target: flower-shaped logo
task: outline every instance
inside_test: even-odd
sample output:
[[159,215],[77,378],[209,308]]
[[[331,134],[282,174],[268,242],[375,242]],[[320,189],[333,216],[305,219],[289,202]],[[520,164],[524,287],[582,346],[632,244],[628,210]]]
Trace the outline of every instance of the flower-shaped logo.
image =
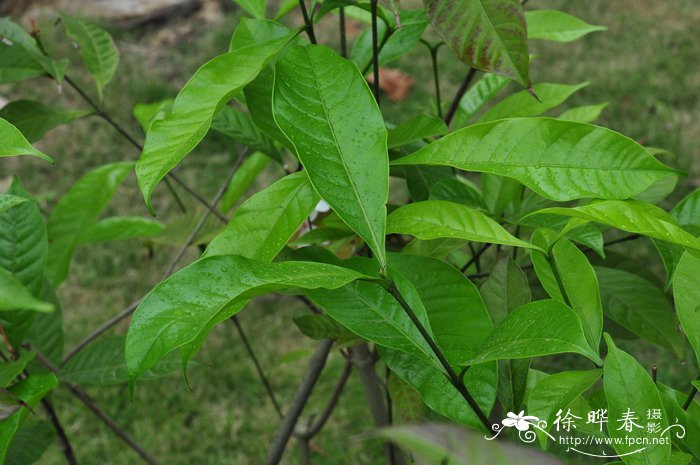
[[523,411],[522,411],[516,415],[516,414],[512,412],[507,412],[507,418],[502,420],[502,424],[507,427],[516,427],[520,431],[528,431],[531,423],[539,421],[539,418],[534,416],[525,416]]

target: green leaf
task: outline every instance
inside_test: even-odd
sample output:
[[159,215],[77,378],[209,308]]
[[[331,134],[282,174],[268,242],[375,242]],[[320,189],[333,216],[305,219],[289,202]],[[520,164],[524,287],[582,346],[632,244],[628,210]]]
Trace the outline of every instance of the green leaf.
[[229,212],[236,204],[241,196],[245,194],[261,172],[267,167],[270,161],[269,157],[259,152],[255,152],[244,161],[236,171],[227,188],[222,198],[220,205],[220,210],[224,213]]
[[611,130],[591,125],[547,118],[515,118],[470,126],[452,133],[410,155],[393,161],[391,165],[446,165],[465,170],[491,173],[516,179],[539,194],[553,200],[564,201],[585,197],[617,199],[628,198],[643,191],[657,180],[676,172],[657,161],[641,145]]
[[510,81],[506,78],[495,74],[487,73],[480,79],[471,86],[460,100],[458,109],[454,119],[454,127],[463,127],[469,119],[494,98]]
[[206,250],[205,256],[235,254],[262,261],[271,261],[297,231],[318,203],[319,199],[305,173],[301,172],[286,176],[246,200],[236,211],[224,230],[213,239]]
[[516,263],[508,257],[498,261],[494,266],[488,278],[480,288],[481,294],[492,319],[496,325],[500,324],[512,310],[528,303],[532,300],[527,277]]
[[[17,53],[11,53],[12,62],[16,64],[19,55],[24,55],[22,62],[26,67],[26,60],[30,59],[40,66],[44,72],[52,76],[56,82],[61,83],[65,74],[68,63],[68,59],[54,60],[44,54],[38,45],[36,40],[18,24],[13,22],[8,18],[0,18],[0,35],[4,39],[0,47],[8,46]],[[17,76],[12,76],[13,80]]]
[[4,463],[7,456],[9,447],[23,422],[31,412],[29,409],[34,409],[41,399],[49,393],[58,383],[54,374],[47,375],[32,375],[9,388],[8,390],[11,395],[10,399],[20,399],[24,404],[14,413],[10,417],[0,421],[0,463]]
[[104,165],[93,170],[82,176],[61,198],[52,211],[47,226],[50,243],[46,274],[54,287],[63,282],[67,276],[74,250],[81,241],[81,237],[88,227],[92,226],[109,201],[116,189],[133,168],[133,162],[117,162]]
[[558,238],[553,231],[539,230],[533,235],[532,242],[544,249],[550,251],[550,259],[541,253],[536,251],[532,253],[532,260],[538,277],[550,296],[567,304],[576,312],[580,320],[587,340],[594,351],[598,353],[603,327],[603,313],[598,280],[592,266],[584,254],[566,238]]
[[609,105],[609,102],[604,102],[599,104],[580,106],[569,109],[561,113],[558,118],[563,120],[572,121],[583,123],[591,123],[598,119],[603,110]]
[[526,12],[525,16],[527,23],[527,28],[528,38],[533,39],[542,39],[557,42],[568,42],[573,41],[591,32],[608,30],[606,26],[601,26],[591,25],[576,17],[560,11],[554,10],[536,10]]
[[348,329],[359,336],[376,344],[410,354],[441,371],[442,367],[436,357],[423,337],[401,306],[388,291],[378,284],[359,281],[334,290],[315,289],[306,291],[312,301],[325,310],[329,316]]
[[640,337],[646,339],[670,350],[678,356],[682,357],[684,345],[681,335],[678,330],[678,322],[668,298],[653,284],[645,279],[626,271],[610,268],[596,267],[595,271],[599,278],[601,295],[605,315],[623,327]]
[[17,376],[18,376],[22,373],[26,366],[34,357],[34,352],[28,352],[24,351],[16,360],[7,361],[0,363],[0,388],[5,388],[13,382]]
[[275,84],[276,74],[274,67],[268,66],[261,71],[258,77],[245,87],[244,93],[248,110],[257,127],[267,135],[292,151],[293,147],[291,143],[282,132],[275,121],[273,115],[273,105],[272,101]]
[[[59,379],[63,382],[90,385],[99,385],[103,386],[123,384],[128,383],[128,374],[124,355],[125,339],[123,335],[102,338],[86,347],[68,361],[61,369]],[[181,365],[180,359],[173,353],[174,357],[166,357],[142,375],[141,379],[156,379],[170,374],[180,369]]]
[[13,207],[29,200],[26,198],[9,194],[0,194],[0,212],[4,212],[3,211]]
[[259,19],[265,19],[265,14],[266,4],[265,0],[233,0],[235,3],[254,18]]
[[577,225],[570,225],[568,218],[557,215],[537,214],[539,215],[529,216],[517,220],[517,224],[535,228],[545,228],[555,231],[571,240],[587,247],[596,252],[601,258],[605,258],[604,243],[602,232],[594,224],[588,223]]
[[31,146],[25,137],[18,129],[5,119],[0,118],[0,157],[4,157],[24,155],[32,155],[53,163],[53,159]]
[[529,303],[518,308],[511,312],[495,329],[481,349],[479,355],[461,363],[467,366],[493,360],[525,358],[563,353],[577,353],[585,356],[597,364],[603,364],[597,354],[593,352],[586,341],[581,324],[575,312],[567,306],[556,300],[542,300]]
[[411,454],[415,461],[416,465],[468,465],[494,463],[501,465],[564,465],[561,461],[548,454],[540,452],[532,448],[520,447],[506,441],[485,441],[483,435],[472,431],[464,430],[448,424],[429,424],[397,426],[380,429],[379,434],[396,443]]
[[679,262],[674,276],[673,293],[676,305],[676,310],[682,327],[695,352],[697,358],[700,363],[700,257],[689,252],[685,252]]
[[537,247],[518,239],[510,234],[497,223],[479,211],[462,205],[446,201],[432,200],[405,205],[395,210],[387,218],[387,234],[409,234],[425,240],[439,238],[455,238],[473,241],[537,249]]
[[429,200],[444,200],[464,205],[469,207],[486,209],[484,202],[483,195],[477,186],[467,179],[457,175],[456,177],[444,179],[434,184],[430,190]]
[[643,235],[693,249],[700,250],[700,240],[678,226],[674,218],[663,210],[651,204],[633,200],[622,201],[616,200],[605,200],[578,207],[570,208],[557,207],[547,208],[534,213],[533,215],[544,213],[557,214],[604,224],[629,232]]
[[165,225],[153,219],[135,216],[116,216],[101,220],[87,227],[80,237],[80,243],[84,244],[89,243],[96,243],[130,239],[135,238],[156,236],[162,233],[165,229]]
[[[37,313],[35,317],[26,339],[31,345],[33,349],[41,353],[56,366],[60,366],[62,362],[64,347],[64,338],[62,308],[54,291],[47,279],[45,278],[41,291],[40,300],[51,303],[54,307],[54,311],[47,313]],[[46,368],[35,362],[31,372],[46,372]]]
[[38,461],[49,446],[55,442],[55,432],[54,428],[48,420],[45,421],[35,421],[24,425],[16,434],[7,454],[5,465],[27,465],[32,464]]
[[11,102],[0,110],[0,116],[8,121],[12,124],[27,138],[29,142],[35,142],[42,138],[48,131],[60,125],[67,124],[81,117],[91,114],[91,111],[83,110],[68,110],[55,106],[48,106],[38,101],[26,100],[17,100]]
[[[384,66],[402,56],[415,48],[428,25],[428,21],[425,12],[421,10],[405,10],[400,12],[400,27],[396,27],[386,39],[387,27],[385,21],[379,21],[377,26],[378,42],[384,44],[379,53],[379,66]],[[372,38],[371,29],[367,28],[355,39],[350,55],[350,60],[361,70],[373,70]]]
[[315,189],[333,209],[370,247],[381,264],[386,265],[384,242],[388,188],[388,171],[387,134],[382,116],[366,81],[354,65],[323,46],[292,47],[277,64],[274,97],[274,117],[281,130],[291,142]]
[[148,132],[152,123],[157,120],[162,120],[172,109],[175,99],[171,98],[166,99],[150,103],[141,103],[134,105],[132,112],[135,118],[139,123],[144,131],[144,132]]
[[566,101],[569,97],[582,88],[588,86],[589,82],[585,82],[574,85],[543,83],[539,83],[534,86],[534,91],[538,97],[536,98],[528,91],[521,91],[509,96],[493,106],[479,119],[479,122],[487,122],[505,118],[519,117],[538,116],[559,105]]
[[160,180],[188,154],[192,151],[207,133],[214,115],[235,93],[241,90],[256,77],[277,52],[281,50],[292,38],[290,34],[282,38],[261,44],[241,48],[221,55],[204,64],[184,86],[174,102],[172,111],[164,119],[154,121],[148,131],[144,148],[136,165],[137,178],[149,210],[154,213],[151,203],[151,193]]
[[[24,189],[16,177],[6,193],[30,200],[0,213],[0,266],[11,273],[34,297],[40,298],[47,256],[47,237],[46,228],[39,207]],[[22,311],[18,312],[7,312],[0,315],[0,322],[3,326],[12,345],[16,345],[23,342],[36,315],[34,311]]]
[[338,323],[327,315],[321,314],[312,314],[310,315],[302,315],[294,318],[294,322],[302,333],[308,337],[316,340],[327,339],[332,339],[339,342],[360,341],[357,336]]
[[[633,441],[638,440],[648,440],[649,435],[643,427],[638,428],[633,426],[631,431],[621,428],[620,421],[627,412],[637,412],[635,423],[639,423],[648,410],[659,409],[663,412],[663,405],[657,388],[646,370],[638,364],[633,357],[616,347],[609,335],[605,334],[608,350],[604,366],[604,388],[608,406],[608,417],[613,426],[608,427],[608,432],[613,441],[616,452],[621,455],[642,449],[636,453],[624,456],[623,461],[628,465],[668,465],[671,448],[670,441],[660,444],[650,444],[645,447],[640,447],[638,443],[627,443],[624,439],[618,444],[614,439],[619,438],[629,438]],[[659,420],[654,420],[661,426],[662,432],[669,424],[666,415],[662,415]],[[660,437],[668,439],[670,433],[666,432]],[[619,422],[614,424],[613,419]]]
[[306,289],[323,287],[329,289],[335,289],[364,276],[357,272],[336,266],[312,262],[285,262],[268,264],[233,255],[222,255],[203,258],[184,268],[156,286],[143,300],[134,313],[126,340],[126,360],[129,373],[130,390],[141,375],[154,366],[169,352],[187,345],[199,346],[213,326],[238,312],[248,298],[264,293],[298,287]]
[[666,417],[683,426],[686,432],[684,437],[679,437],[675,434],[671,434],[671,438],[674,444],[680,449],[691,453],[696,457],[700,457],[700,443],[692,438],[697,438],[700,433],[700,416],[697,415],[697,411],[693,408],[698,406],[697,402],[691,405],[687,411],[682,408],[687,398],[687,394],[676,390],[657,382],[657,386],[665,411]]
[[422,114],[401,123],[394,128],[388,130],[388,147],[390,149],[409,144],[429,137],[446,134],[448,129],[443,120],[434,116],[426,115]]
[[519,0],[423,0],[431,23],[435,30],[462,61],[473,67],[484,71],[502,75],[514,80],[525,87],[529,87],[529,57],[527,43],[527,28],[524,13]]
[[103,92],[105,87],[112,79],[117,69],[119,61],[119,53],[109,33],[96,25],[62,14],[61,18],[65,26],[66,33],[79,47],[80,54],[95,82],[100,102],[103,98]]
[[449,167],[437,166],[397,166],[391,168],[390,175],[405,179],[411,199],[417,201],[428,200],[432,188],[442,180],[450,179],[453,175],[452,171]]
[[53,306],[49,303],[43,302],[35,298],[11,273],[0,267],[0,311],[19,310],[29,310],[41,312],[49,312],[53,310]]
[[278,22],[262,19],[252,19],[243,17],[234,31],[229,46],[229,51],[232,51],[253,45],[268,42],[273,42],[286,36],[290,33],[290,29]]
[[[592,386],[602,376],[602,369],[583,371],[565,371],[548,376],[538,382],[529,395],[527,402],[527,414],[546,421],[548,426],[547,432],[551,428],[556,418],[557,413],[560,409],[566,411],[572,402]],[[535,429],[543,449],[547,443],[547,435]]]
[[42,76],[45,72],[41,65],[29,54],[20,46],[8,46],[5,42],[0,42],[0,84],[2,84],[29,79],[35,77]]
[[255,124],[250,116],[230,106],[226,105],[219,110],[214,116],[211,128],[215,131],[254,150],[262,152],[272,158],[282,163],[282,158],[273,140],[263,133]]
[[390,372],[387,388],[391,397],[393,414],[396,422],[414,424],[420,422],[424,416],[424,405],[419,393],[411,386],[396,375]]

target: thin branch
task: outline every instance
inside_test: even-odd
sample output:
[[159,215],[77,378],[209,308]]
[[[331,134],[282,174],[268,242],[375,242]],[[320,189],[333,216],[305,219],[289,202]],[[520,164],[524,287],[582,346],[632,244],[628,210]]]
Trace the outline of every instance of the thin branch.
[[339,18],[340,40],[340,44],[341,56],[345,58],[347,57],[347,37],[346,28],[345,11],[344,6],[340,6],[339,11]]
[[[108,415],[102,410],[88,394],[75,384],[69,383],[63,383],[73,395],[81,401],[100,420],[118,437],[140,456],[143,460],[151,465],[160,465],[158,461],[151,455],[139,444]],[[28,345],[28,350],[33,350],[38,361],[45,367],[55,374],[59,374],[59,370],[40,352]]]
[[[114,326],[134,312],[142,299],[138,299],[109,320],[101,325],[97,328],[64,356],[63,365],[86,346]],[[212,210],[206,210],[190,234],[185,243],[178,251],[165,272],[159,282],[169,277],[174,271],[177,265],[195,239],[200,230],[202,229]],[[227,177],[225,181],[220,187],[212,201],[214,208],[220,201],[231,179],[237,170],[245,155],[247,148],[240,155]]]
[[321,341],[310,361],[307,370],[302,379],[292,399],[289,407],[276,433],[264,462],[265,465],[275,465],[279,464],[285,449],[287,443],[293,432],[297,422],[325,365],[328,356],[333,345],[333,341],[325,339]]
[[[103,119],[125,139],[129,143],[141,153],[143,150],[143,145],[132,136],[118,123],[99,105],[74,81],[68,75],[63,78],[83,99],[87,104],[91,106],[97,115]],[[225,222],[226,218],[195,191],[181,180],[171,171],[166,175],[171,179],[181,185],[185,190],[189,194],[221,220]],[[169,178],[165,178],[165,183],[182,211],[186,211],[184,205],[168,179]]]
[[66,459],[69,465],[78,465],[72,446],[60,421],[51,401],[47,398],[43,398],[41,401],[42,405],[47,413],[54,428],[57,434],[62,452]]
[[608,246],[636,239],[642,237],[642,235],[640,234],[630,234],[630,235],[620,238],[612,240],[604,244],[604,246]]
[[455,115],[458,108],[461,100],[468,88],[476,73],[477,69],[472,67],[467,74],[449,108],[445,116],[445,123],[449,126],[452,120]]
[[488,243],[486,243],[479,249],[461,269],[460,271],[463,273],[474,263],[478,261],[483,253],[484,253],[494,244]]
[[275,410],[280,418],[284,418],[284,415],[279,404],[269,381],[263,370],[255,353],[236,315],[235,315],[230,318],[230,320],[237,331],[242,341],[249,356],[253,362],[258,375],[272,403]]
[[313,44],[317,44],[313,23],[308,13],[304,0],[299,0],[299,4],[300,8],[304,21],[305,25],[305,29],[311,43]]
[[693,400],[698,391],[698,389],[695,384],[693,384],[689,393],[682,407],[684,411],[685,410],[689,410],[688,409],[692,403]]
[[303,432],[302,436],[305,438],[310,439],[317,435],[325,425],[335,409],[352,371],[352,363],[347,359],[343,369],[332,394],[322,413],[313,425]]
[[402,307],[413,323],[419,331],[443,367],[451,383],[466,401],[477,416],[480,421],[487,431],[492,431],[492,426],[488,418],[468,391],[464,383],[461,382],[458,375],[447,360],[441,350],[418,318],[413,310],[400,293],[393,282],[390,280],[387,281],[387,289]]

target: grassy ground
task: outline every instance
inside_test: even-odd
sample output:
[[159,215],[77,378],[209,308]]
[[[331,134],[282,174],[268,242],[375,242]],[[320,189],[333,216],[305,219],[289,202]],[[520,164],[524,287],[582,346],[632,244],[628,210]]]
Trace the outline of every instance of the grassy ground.
[[[532,70],[534,82],[575,83],[588,80],[592,84],[573,97],[567,106],[610,101],[599,123],[620,131],[647,145],[667,148],[679,156],[679,164],[692,175],[681,183],[681,192],[687,192],[689,183],[700,169],[700,66],[697,59],[697,35],[691,30],[700,20],[700,7],[692,0],[661,2],[654,0],[581,1],[531,0],[529,8],[559,8],[610,29],[571,44],[533,43],[532,52],[538,55]],[[179,376],[138,385],[135,402],[129,402],[126,387],[88,390],[107,411],[164,464],[259,464],[279,422],[232,327],[227,324],[215,328],[199,356],[200,366],[191,369],[191,392]],[[122,57],[119,76],[108,88],[105,106],[135,134],[140,130],[130,114],[132,105],[174,95],[199,64],[225,50],[235,18],[227,16],[224,20],[200,26],[199,17],[131,32],[115,32]],[[153,258],[139,241],[79,248],[73,263],[71,277],[59,290],[65,313],[66,347],[72,346],[95,327],[151,288],[176,249],[157,245]],[[58,160],[54,167],[28,159],[0,161],[0,184],[12,173],[18,172],[30,191],[37,195],[46,212],[80,175],[108,161],[135,159],[138,154],[99,119],[92,118],[52,131],[37,145]],[[305,311],[290,298],[259,299],[240,316],[280,399],[289,400],[314,346],[290,326],[291,317]],[[379,447],[356,437],[371,428],[358,378],[353,374],[335,415],[315,444],[320,452],[314,464],[380,464]],[[81,463],[88,464],[106,460],[114,465],[138,463],[138,458],[62,389],[53,396]],[[407,103],[385,102],[383,108],[388,120],[400,121],[409,109],[432,109],[432,80],[427,53],[421,48],[392,65],[409,73],[417,83]],[[188,158],[177,171],[210,198],[231,158],[222,145],[210,141]],[[58,94],[54,85],[34,81],[22,85],[0,87],[0,95],[9,98],[39,98],[75,107],[84,106],[69,88]],[[146,214],[133,177],[120,190],[106,213]],[[319,411],[331,389],[344,361],[334,352],[304,417]],[[443,93],[449,101],[467,70],[443,49]],[[163,219],[179,215],[175,206],[162,185],[154,201]],[[626,345],[647,363],[671,359],[648,346]],[[672,383],[685,368],[661,364],[660,380]],[[64,463],[60,451],[54,445],[41,460],[47,465]],[[647,245],[636,243],[620,250],[638,257],[648,256]],[[335,37],[335,24],[326,22],[320,26],[320,37]],[[297,463],[295,455],[288,453],[286,463]],[[83,72],[74,73],[89,88]],[[189,203],[191,215],[199,213],[194,204]],[[48,26],[45,35],[60,36]],[[124,333],[125,324],[114,331]]]

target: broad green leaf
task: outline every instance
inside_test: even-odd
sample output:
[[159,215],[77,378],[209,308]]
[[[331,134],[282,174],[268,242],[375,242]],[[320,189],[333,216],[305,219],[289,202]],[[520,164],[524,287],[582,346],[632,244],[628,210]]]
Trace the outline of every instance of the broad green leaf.
[[132,113],[141,126],[144,132],[148,132],[149,129],[153,121],[164,119],[167,114],[172,111],[172,109],[175,99],[171,98],[170,98],[150,103],[140,103],[133,106]]
[[259,151],[280,162],[282,162],[281,154],[275,145],[273,140],[263,133],[255,124],[250,116],[230,106],[226,105],[219,110],[214,116],[211,128],[217,132],[256,151]]
[[[696,236],[700,236],[700,189],[696,189],[681,200],[669,213],[677,222],[682,227]],[[667,281],[665,291],[670,287],[678,262],[683,254],[685,249],[677,245],[664,242],[657,240],[653,241],[662,258],[666,271]]]
[[392,411],[396,423],[405,423],[414,424],[420,422],[423,418],[425,413],[424,404],[419,393],[411,386],[396,375],[391,372],[388,380],[387,387],[392,403]]
[[78,45],[80,54],[95,82],[100,102],[103,98],[104,88],[112,79],[117,69],[119,61],[119,53],[110,34],[96,25],[62,14],[61,18],[64,24],[67,35]]
[[486,209],[484,201],[483,195],[477,186],[472,183],[467,179],[460,176],[456,176],[442,180],[433,185],[430,191],[429,200],[444,200],[464,205],[469,207]]
[[584,82],[579,84],[573,85],[545,83],[539,83],[534,86],[534,90],[537,96],[537,99],[528,91],[521,91],[509,96],[493,106],[479,119],[479,122],[487,122],[505,118],[537,116],[542,114],[566,101],[569,97],[579,90],[587,86],[589,82]]
[[400,272],[390,265],[386,269],[386,275],[395,287],[397,292],[405,301],[412,310],[419,323],[426,331],[432,340],[436,339],[433,333],[426,309],[423,303],[422,299],[412,281],[408,279]]
[[28,199],[26,198],[9,194],[0,194],[0,212],[2,212],[17,205],[27,201]]
[[[68,361],[60,370],[59,379],[63,382],[90,385],[103,385],[101,386],[124,384],[128,383],[128,374],[124,355],[125,341],[125,336],[119,335],[102,338],[86,347]],[[154,379],[165,376],[179,370],[181,366],[181,360],[173,353],[174,357],[168,356],[142,375],[141,379]]]
[[[8,271],[36,298],[42,299],[41,294],[47,255],[47,234],[42,215],[38,206],[24,189],[16,177],[7,193],[16,196],[22,197],[29,200],[4,211],[0,212],[0,267]],[[32,322],[36,316],[34,311],[4,312],[0,317],[0,321],[12,345],[20,344],[27,334]]]
[[156,236],[162,233],[165,229],[165,225],[153,219],[136,216],[115,216],[98,221],[85,228],[79,239],[81,243],[95,243],[129,239],[135,238]]
[[34,409],[41,399],[49,393],[58,383],[54,374],[47,375],[32,375],[14,385],[8,389],[11,395],[10,399],[20,399],[25,405],[20,407],[17,411],[8,418],[0,421],[0,463],[4,463],[7,456],[9,447],[21,425],[31,413],[29,409]]
[[[608,352],[604,365],[604,388],[608,406],[608,416],[610,425],[608,431],[611,438],[629,438],[633,440],[648,440],[649,436],[645,429],[632,426],[631,431],[627,430],[621,420],[626,413],[631,412],[637,424],[641,423],[643,417],[649,410],[660,409],[663,413],[663,405],[657,388],[646,370],[630,355],[616,347],[609,335],[605,334],[605,338],[608,346]],[[622,457],[625,464],[630,465],[668,465],[671,448],[670,441],[663,444],[650,444],[643,448],[635,443],[629,444],[623,439],[620,444],[613,442],[616,452],[621,455],[642,449],[639,452]],[[669,424],[666,415],[662,415],[660,419],[655,420],[661,427],[662,432]],[[665,432],[661,437],[668,438],[669,433]]]
[[253,45],[223,54],[204,64],[184,86],[174,102],[172,111],[161,120],[154,121],[148,131],[144,148],[136,165],[137,178],[149,210],[154,213],[151,203],[151,193],[160,180],[188,154],[192,151],[207,133],[214,115],[235,93],[241,90],[256,77],[277,52],[292,38],[291,34],[278,40],[258,45]]
[[394,148],[412,143],[429,137],[446,134],[448,129],[443,120],[434,116],[426,115],[421,114],[399,124],[394,128],[388,130],[388,148]]
[[[62,308],[54,291],[47,279],[45,278],[41,291],[40,300],[51,303],[54,307],[54,311],[47,313],[36,313],[31,327],[26,338],[31,345],[33,349],[41,353],[56,366],[60,366],[62,362],[64,347],[64,337]],[[32,368],[31,372],[46,372],[46,368],[36,362]]]
[[[413,284],[424,307],[436,342],[451,365],[457,371],[459,362],[474,355],[493,329],[490,317],[476,288],[463,274],[453,267],[439,260],[425,257],[394,253],[389,255],[390,268],[401,272]],[[383,358],[392,371],[418,390],[421,396],[432,409],[461,423],[479,428],[479,420],[466,404],[463,398],[438,369],[409,354],[388,350],[381,350]],[[470,369],[465,378],[468,389],[484,411],[490,411],[496,399],[497,365],[492,363]]]
[[9,46],[15,53],[10,53],[12,64],[16,66],[19,55],[23,55],[22,66],[26,66],[26,60],[31,59],[43,69],[44,73],[48,73],[59,83],[61,83],[65,74],[68,63],[68,59],[54,60],[44,54],[34,38],[18,24],[13,22],[8,18],[0,18],[0,34],[3,38],[1,47]]
[[35,77],[42,76],[45,72],[41,65],[29,54],[21,47],[8,45],[4,42],[0,42],[0,84],[24,80]]
[[454,127],[463,127],[469,119],[494,98],[510,81],[506,78],[495,74],[487,73],[470,87],[459,102],[459,106],[454,118]]
[[478,242],[493,243],[505,245],[537,249],[537,247],[516,238],[509,233],[497,223],[479,211],[460,204],[445,201],[431,200],[406,205],[395,210],[387,218],[387,234],[409,234],[424,240],[439,238],[455,238]]
[[610,268],[596,267],[595,271],[599,278],[601,295],[605,315],[623,327],[640,337],[648,340],[668,349],[681,358],[684,347],[682,336],[678,330],[678,320],[668,299],[655,285],[641,277],[626,271]]
[[494,330],[482,347],[478,355],[461,363],[467,366],[493,360],[524,358],[563,353],[578,353],[588,358],[598,365],[603,363],[596,353],[591,350],[585,338],[581,324],[575,312],[567,306],[556,300],[540,300],[523,305],[510,313]]
[[535,228],[545,228],[562,234],[570,240],[576,242],[589,248],[596,252],[601,258],[605,258],[604,241],[601,230],[591,223],[585,223],[571,227],[569,218],[558,215],[538,214],[517,219],[517,223],[524,226]]
[[577,39],[591,32],[608,30],[606,26],[601,26],[591,25],[576,17],[560,11],[554,10],[534,10],[525,12],[525,16],[527,23],[527,34],[529,39],[541,39],[558,42],[569,42]]
[[686,196],[671,210],[670,214],[677,220],[678,224],[685,226],[700,226],[700,189],[697,189]]
[[408,450],[417,465],[466,465],[487,464],[510,465],[564,465],[561,461],[551,455],[540,452],[532,448],[518,446],[507,441],[485,441],[483,434],[466,430],[447,424],[429,424],[394,426],[378,430],[380,435],[396,443],[402,448]]
[[675,189],[677,185],[679,177],[677,176],[666,176],[668,177],[661,178],[642,192],[634,196],[633,199],[653,204],[657,204],[666,199]]
[[291,242],[291,244],[298,245],[319,245],[328,242],[337,241],[354,237],[355,235],[353,231],[346,229],[342,229],[330,227],[326,227],[322,228],[316,227],[301,236],[295,240]]
[[6,361],[0,363],[0,388],[5,388],[13,382],[17,376],[21,374],[27,365],[34,357],[34,352],[22,352],[20,356],[15,360]]
[[224,230],[213,239],[205,252],[205,256],[235,254],[262,261],[271,261],[296,232],[318,203],[319,199],[305,173],[301,172],[286,176],[246,200],[236,211]]
[[339,289],[332,290],[316,289],[307,291],[307,295],[331,317],[339,323],[357,335],[376,344],[413,355],[415,359],[421,360],[438,370],[442,369],[436,357],[423,337],[399,303],[395,300],[391,294],[378,284],[359,281],[347,285]]
[[339,342],[358,341],[362,341],[357,336],[338,323],[327,315],[321,314],[313,314],[309,315],[302,315],[294,318],[294,322],[302,333],[308,337],[316,340],[327,339],[332,339]]
[[482,173],[481,178],[481,187],[485,203],[488,211],[495,217],[501,217],[507,211],[517,209],[517,205],[523,197],[523,187],[514,179],[488,173]]
[[558,118],[563,120],[572,121],[583,123],[591,123],[598,119],[603,110],[609,105],[609,102],[604,102],[599,104],[580,106],[569,109],[561,113]]
[[441,181],[452,178],[453,174],[452,170],[448,167],[444,166],[396,166],[391,168],[390,174],[395,177],[399,177],[405,179],[411,199],[415,201],[421,201],[429,199],[431,189]]
[[566,238],[557,238],[553,231],[539,230],[533,235],[532,242],[544,249],[549,251],[550,259],[540,252],[534,251],[531,256],[537,275],[545,289],[551,297],[570,305],[579,317],[587,340],[594,351],[598,353],[603,327],[603,313],[598,280],[590,263],[584,254]]
[[419,164],[452,166],[463,170],[491,173],[516,179],[539,194],[552,200],[563,201],[586,197],[617,199],[629,198],[643,191],[657,180],[676,172],[657,161],[643,147],[632,140],[611,130],[591,125],[547,118],[515,118],[470,126],[452,133],[410,155],[393,161],[391,165],[412,165]]
[[265,19],[266,0],[232,0],[240,7],[254,18],[259,19]]
[[139,377],[154,366],[170,352],[187,345],[199,346],[213,326],[231,316],[241,309],[247,299],[256,295],[298,287],[303,289],[320,288],[335,289],[364,276],[357,272],[336,266],[312,262],[284,262],[268,264],[233,255],[220,255],[203,258],[184,268],[156,286],[143,300],[134,313],[127,336],[125,353],[131,390]]
[[678,226],[674,218],[663,210],[653,205],[638,201],[632,200],[623,201],[619,200],[605,200],[578,207],[570,208],[556,207],[543,209],[533,214],[538,214],[542,213],[557,214],[604,224],[629,232],[643,235],[700,251],[700,240]]
[[467,241],[459,239],[443,238],[438,239],[426,240],[414,239],[405,246],[402,252],[407,254],[424,256],[434,258],[443,259],[453,252],[461,249],[467,245]]
[[67,124],[78,118],[91,114],[91,111],[83,110],[68,110],[55,106],[49,106],[37,101],[29,100],[17,100],[11,102],[0,110],[0,117],[5,119],[15,126],[27,139],[30,142],[34,142],[40,139],[50,130],[60,125]]
[[423,0],[431,23],[436,31],[456,54],[460,60],[477,69],[505,76],[516,81],[525,87],[529,87],[529,58],[527,42],[527,28],[522,6],[518,0]]
[[[417,47],[423,33],[428,26],[428,22],[425,12],[421,10],[405,10],[400,13],[401,28],[397,27],[386,39],[387,27],[384,21],[378,21],[378,42],[384,44],[381,48],[379,55],[379,66],[384,66]],[[350,60],[361,70],[372,70],[372,38],[371,29],[367,28],[356,39],[350,54]]]
[[245,194],[261,172],[267,167],[270,161],[269,157],[259,152],[255,152],[244,161],[236,171],[227,188],[222,198],[220,205],[220,210],[224,213],[229,212],[237,203],[241,196]]
[[[560,409],[566,411],[570,404],[592,386],[602,376],[602,369],[583,371],[565,371],[548,376],[538,382],[529,395],[527,402],[527,414],[546,421],[549,429],[551,428]],[[547,436],[535,429],[543,449],[547,443]]]
[[52,211],[47,224],[50,243],[46,274],[54,287],[63,282],[67,276],[74,250],[81,241],[81,237],[85,230],[96,222],[97,218],[109,201],[116,189],[133,168],[133,162],[117,162],[104,165],[93,170],[82,176],[60,199]]
[[39,421],[27,422],[18,431],[8,451],[6,458],[5,465],[28,465],[37,462],[48,448],[55,442],[55,430],[49,420]]
[[683,330],[695,351],[697,359],[700,363],[700,257],[689,252],[685,252],[680,260],[674,276],[673,287],[673,293],[676,305],[676,310]]
[[35,298],[22,284],[19,280],[15,278],[13,274],[0,267],[0,311],[21,310],[29,310],[41,312],[49,312],[53,310],[53,306],[49,303],[43,302]]
[[273,104],[275,120],[282,131],[291,142],[315,189],[333,209],[370,247],[381,264],[386,265],[384,241],[388,192],[388,174],[387,133],[381,113],[365,80],[354,65],[323,46],[292,47],[277,64]]
[[257,127],[267,135],[289,149],[293,151],[293,147],[291,143],[282,132],[275,121],[273,115],[273,105],[272,101],[276,77],[275,69],[271,66],[267,66],[259,73],[258,77],[245,87],[244,93],[248,110]]
[[[673,423],[677,423],[681,425],[685,428],[685,436],[679,437],[675,433],[677,429],[672,429],[671,438],[673,442],[679,449],[692,453],[696,458],[700,457],[700,442],[692,439],[700,436],[700,416],[697,415],[697,408],[699,405],[696,401],[686,410],[682,408],[687,398],[687,393],[676,391],[676,390],[657,382],[657,386],[665,411],[666,417],[672,419]],[[695,380],[694,384],[699,383]]]
[[53,159],[31,146],[23,134],[18,129],[5,119],[0,118],[0,157],[6,157],[24,155],[32,155],[53,163]]
[[232,51],[253,45],[268,42],[275,41],[288,35],[290,31],[286,26],[278,22],[262,19],[253,19],[242,17],[234,31],[229,46],[229,51]]
[[494,266],[488,278],[480,288],[480,292],[492,319],[496,325],[500,324],[512,310],[528,303],[532,300],[527,277],[520,268],[509,256],[498,261]]

